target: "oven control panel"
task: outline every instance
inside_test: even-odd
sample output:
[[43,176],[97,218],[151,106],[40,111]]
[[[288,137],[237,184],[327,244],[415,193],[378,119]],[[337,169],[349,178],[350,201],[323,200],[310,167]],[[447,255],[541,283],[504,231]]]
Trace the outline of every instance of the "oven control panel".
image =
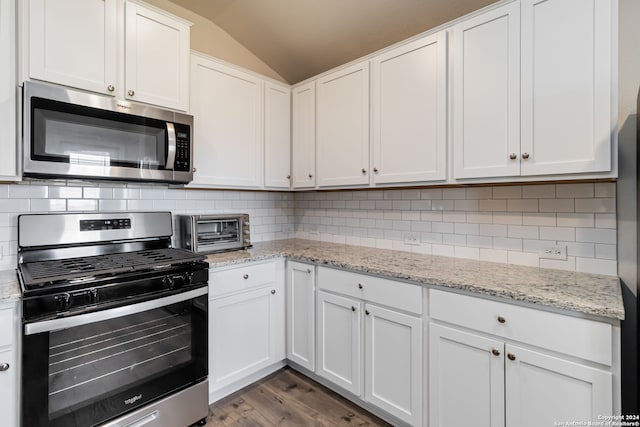
[[85,220],[80,220],[80,231],[112,230],[123,229],[131,229],[131,218],[115,218],[113,219]]

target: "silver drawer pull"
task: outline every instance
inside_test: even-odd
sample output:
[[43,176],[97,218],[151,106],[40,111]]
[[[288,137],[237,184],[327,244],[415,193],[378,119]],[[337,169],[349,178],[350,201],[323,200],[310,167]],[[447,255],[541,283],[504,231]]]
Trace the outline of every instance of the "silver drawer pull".
[[7,363],[1,363],[0,366],[0,371],[7,371],[9,369],[10,365]]
[[248,274],[244,274],[243,277],[243,279],[248,279],[249,277],[249,275]]
[[506,319],[502,316],[498,316],[497,319],[498,322],[502,324],[506,323]]

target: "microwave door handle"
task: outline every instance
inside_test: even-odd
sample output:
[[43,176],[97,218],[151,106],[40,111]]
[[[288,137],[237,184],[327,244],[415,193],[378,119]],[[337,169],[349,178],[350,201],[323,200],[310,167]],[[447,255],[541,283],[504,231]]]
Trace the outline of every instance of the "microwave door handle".
[[174,169],[176,150],[176,135],[175,128],[173,123],[168,122],[166,123],[167,131],[167,139],[168,143],[167,154],[165,169],[170,170]]

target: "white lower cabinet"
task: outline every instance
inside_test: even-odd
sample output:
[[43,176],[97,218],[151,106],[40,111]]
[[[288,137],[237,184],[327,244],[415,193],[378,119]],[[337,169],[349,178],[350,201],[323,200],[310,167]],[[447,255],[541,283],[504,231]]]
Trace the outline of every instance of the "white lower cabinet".
[[317,373],[350,392],[359,396],[361,388],[361,342],[362,338],[361,303],[357,300],[319,291],[317,299],[318,327],[318,362]]
[[[430,314],[432,321],[429,328],[429,411],[430,427],[449,427],[468,426],[471,419],[476,427],[526,427],[549,426],[566,420],[597,421],[600,415],[620,412],[614,407],[613,376],[617,368],[611,358],[604,357],[598,349],[607,348],[611,356],[612,348],[616,347],[610,324],[531,309],[478,298],[431,290],[429,297]],[[556,326],[550,327],[544,322],[551,318]],[[536,343],[540,348],[531,348],[531,343]],[[591,346],[594,351],[583,350]]]
[[[219,397],[235,390],[234,385],[244,386],[243,380],[285,359],[284,334],[284,282],[282,274],[276,274],[276,280],[268,281],[254,280],[254,276],[265,272],[265,269],[282,270],[282,261],[267,264],[245,265],[241,267],[219,271],[211,271],[210,276],[209,325],[209,378],[210,396]],[[224,290],[222,294],[214,289],[219,285]]]
[[[318,360],[316,373],[348,391],[410,425],[418,426],[422,425],[423,394],[422,319],[417,316],[421,314],[421,287],[374,277],[320,267],[318,271],[317,318],[317,348]],[[341,295],[327,292],[340,288]],[[417,298],[418,306],[414,306]]]
[[311,371],[315,371],[315,266],[297,262],[287,261],[286,272],[286,307],[287,341],[286,346],[288,359],[293,362]]
[[18,358],[19,350],[18,342],[19,316],[16,307],[16,303],[5,303],[0,306],[0,412],[2,415],[2,426],[19,426],[19,388],[19,381]]

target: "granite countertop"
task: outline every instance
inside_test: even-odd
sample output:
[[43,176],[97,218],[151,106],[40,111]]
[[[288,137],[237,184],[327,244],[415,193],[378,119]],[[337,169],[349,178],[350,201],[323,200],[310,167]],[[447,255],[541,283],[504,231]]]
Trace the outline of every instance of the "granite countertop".
[[0,270],[0,302],[5,302],[19,299],[21,296],[21,292],[16,271],[14,268],[10,270]]
[[610,276],[521,266],[390,250],[296,239],[257,243],[249,250],[207,255],[211,268],[282,257],[361,272],[430,285],[456,289],[588,314],[611,319],[624,319],[624,309],[618,276]]

